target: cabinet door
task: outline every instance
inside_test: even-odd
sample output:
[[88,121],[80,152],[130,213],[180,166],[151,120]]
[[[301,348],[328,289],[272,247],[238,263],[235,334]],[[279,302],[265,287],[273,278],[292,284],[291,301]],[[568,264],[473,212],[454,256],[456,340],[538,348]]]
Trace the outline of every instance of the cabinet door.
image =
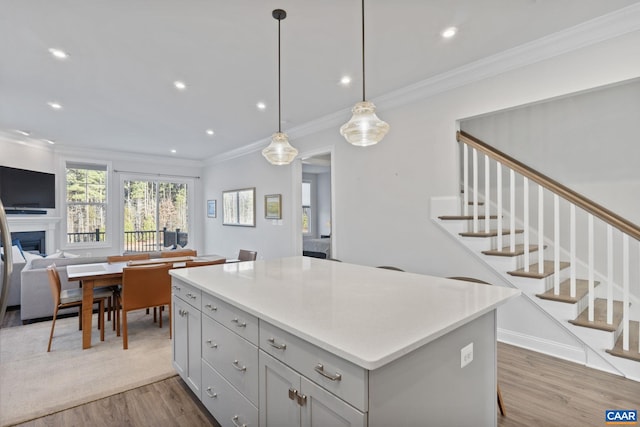
[[176,370],[198,398],[201,397],[201,313],[197,310],[174,295],[172,316],[173,326],[173,364]]
[[328,426],[337,427],[341,426],[348,427],[364,427],[367,423],[367,416],[355,408],[303,377],[301,379],[301,394],[306,398],[304,403],[301,407],[301,423],[302,427],[317,427]]
[[185,309],[185,303],[174,296],[172,300],[172,314],[172,355],[174,368],[183,380],[187,382],[188,344],[188,336],[187,332],[188,328],[188,320],[185,316],[181,315]]
[[300,389],[300,375],[272,357],[259,350],[259,360],[260,372],[259,376],[260,390],[260,427],[296,427],[300,426],[300,407],[297,400],[297,394]]

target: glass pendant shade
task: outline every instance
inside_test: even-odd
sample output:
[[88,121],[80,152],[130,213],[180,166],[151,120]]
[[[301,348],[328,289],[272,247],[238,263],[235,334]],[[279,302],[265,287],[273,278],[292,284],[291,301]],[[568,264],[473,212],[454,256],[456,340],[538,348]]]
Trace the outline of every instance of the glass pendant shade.
[[262,153],[269,163],[273,165],[285,165],[289,164],[294,160],[298,153],[298,150],[289,144],[287,133],[277,132],[272,135],[272,140],[268,147],[262,150]]
[[352,110],[353,115],[351,119],[340,128],[340,132],[348,142],[356,146],[368,146],[373,145],[382,140],[389,130],[390,126],[385,122],[378,118],[375,112],[375,105],[371,102],[363,101],[355,104]]

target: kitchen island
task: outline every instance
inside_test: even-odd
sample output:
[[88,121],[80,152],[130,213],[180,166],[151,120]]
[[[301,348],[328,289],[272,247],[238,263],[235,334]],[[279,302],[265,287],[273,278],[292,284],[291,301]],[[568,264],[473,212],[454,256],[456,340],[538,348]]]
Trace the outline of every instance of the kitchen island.
[[420,425],[496,425],[496,307],[519,294],[519,290],[304,257],[287,258],[172,270],[173,306],[174,367],[221,425],[240,426],[357,425],[361,426]]

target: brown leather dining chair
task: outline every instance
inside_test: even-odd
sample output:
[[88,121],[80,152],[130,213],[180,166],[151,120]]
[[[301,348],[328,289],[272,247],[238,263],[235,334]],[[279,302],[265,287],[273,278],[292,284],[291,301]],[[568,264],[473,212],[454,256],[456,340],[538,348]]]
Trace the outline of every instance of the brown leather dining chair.
[[197,252],[196,250],[188,249],[184,249],[182,250],[162,251],[160,254],[161,258],[183,257],[186,256],[197,256]]
[[220,264],[224,264],[227,260],[224,258],[219,258],[221,259],[211,260],[207,260],[197,261],[199,260],[188,261],[185,263],[185,267],[196,267],[203,266]]
[[[120,336],[120,329],[118,324],[119,320],[119,298],[121,290],[121,285],[110,286],[114,294],[110,303],[109,310],[109,317],[113,311],[114,316],[113,329],[117,330],[117,335]],[[132,253],[134,254],[116,255],[107,256],[107,261],[109,264],[121,262],[134,261],[146,260],[150,259],[150,253]]]
[[[154,264],[145,266],[125,267],[123,271],[121,298],[123,349],[128,349],[128,328],[127,313],[131,311],[146,308],[157,307],[167,305],[169,306],[169,324],[171,324],[172,311],[171,306],[171,281],[169,273],[172,265],[166,264]],[[162,327],[162,316],[160,316],[159,327]],[[171,327],[169,327],[169,338],[171,338]]]
[[[476,283],[488,285],[492,285],[485,281],[476,278],[460,276],[455,277],[447,277],[450,279],[458,280]],[[501,391],[498,383],[497,386],[497,400],[500,412],[502,416],[505,416],[504,402],[503,401]]]
[[124,262],[135,260],[146,260],[150,259],[150,253],[136,253],[134,254],[117,255],[107,256],[107,262],[111,264],[111,263]]
[[255,261],[257,258],[257,253],[256,251],[252,251],[246,250],[241,249],[239,252],[238,259],[240,261]]
[[[50,352],[58,310],[73,307],[78,307],[79,327],[80,331],[82,328],[82,290],[78,288],[62,290],[60,278],[56,268],[55,263],[47,267],[47,271],[49,283],[54,305],[53,317],[47,351]],[[104,302],[112,297],[112,290],[105,288],[98,288],[94,290],[94,298],[93,303],[99,304],[99,314],[98,327],[100,330],[100,339],[104,342]]]

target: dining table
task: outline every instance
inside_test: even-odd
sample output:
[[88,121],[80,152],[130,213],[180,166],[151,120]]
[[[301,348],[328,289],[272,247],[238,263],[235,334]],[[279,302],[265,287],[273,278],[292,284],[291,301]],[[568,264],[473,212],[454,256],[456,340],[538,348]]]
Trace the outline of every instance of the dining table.
[[66,268],[69,281],[79,281],[82,291],[82,307],[81,311],[82,321],[82,348],[87,349],[91,347],[91,338],[93,307],[93,300],[94,288],[106,286],[112,286],[122,284],[123,270],[125,267],[170,263],[176,268],[185,266],[187,261],[205,262],[208,261],[223,260],[226,258],[218,255],[206,255],[204,256],[190,256],[155,258],[151,259],[109,263],[108,262],[98,263],[68,265]]

